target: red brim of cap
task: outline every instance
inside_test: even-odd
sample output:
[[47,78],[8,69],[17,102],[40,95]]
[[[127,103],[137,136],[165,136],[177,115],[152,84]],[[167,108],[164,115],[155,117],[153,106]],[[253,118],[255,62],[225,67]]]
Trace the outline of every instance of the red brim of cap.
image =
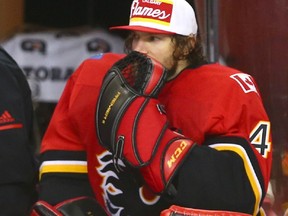
[[152,33],[161,34],[176,34],[173,32],[171,32],[157,29],[148,27],[138,26],[132,26],[126,25],[128,26],[119,26],[111,27],[108,29],[113,30],[123,30],[136,31]]

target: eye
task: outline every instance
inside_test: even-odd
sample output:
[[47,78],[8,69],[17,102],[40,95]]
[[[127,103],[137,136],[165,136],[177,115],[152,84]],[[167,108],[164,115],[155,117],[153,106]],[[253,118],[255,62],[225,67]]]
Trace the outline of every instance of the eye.
[[159,36],[152,35],[148,37],[148,41],[153,42],[153,41],[157,41],[161,39]]
[[131,37],[133,41],[138,41],[139,39],[139,35],[138,35],[134,33],[130,35],[132,36],[129,37]]

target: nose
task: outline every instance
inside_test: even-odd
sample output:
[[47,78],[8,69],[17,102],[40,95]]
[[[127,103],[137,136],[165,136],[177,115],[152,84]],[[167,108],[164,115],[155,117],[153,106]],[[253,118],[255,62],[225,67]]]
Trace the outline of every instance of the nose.
[[132,49],[135,51],[137,51],[141,53],[147,54],[148,52],[147,48],[144,42],[140,40],[139,40],[135,42],[134,41]]

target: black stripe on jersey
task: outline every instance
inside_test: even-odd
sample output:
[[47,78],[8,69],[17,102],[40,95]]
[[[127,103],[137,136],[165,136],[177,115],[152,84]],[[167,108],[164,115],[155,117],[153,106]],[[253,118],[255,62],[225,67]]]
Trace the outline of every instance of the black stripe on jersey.
[[251,147],[251,144],[245,139],[241,137],[226,137],[222,136],[224,137],[219,137],[215,138],[207,139],[203,145],[211,145],[221,143],[233,144],[238,145],[245,149],[246,152],[250,160],[261,187],[263,193],[262,195],[261,202],[262,204],[265,194],[265,189],[264,180],[259,164],[254,152]]
[[44,153],[40,156],[40,161],[41,161],[39,169],[39,177],[41,180],[42,176],[52,175],[55,176],[55,175],[60,176],[69,176],[73,175],[81,177],[87,175],[87,169],[86,152],[84,151],[70,151],[55,150],[51,151],[48,151]]
[[54,150],[50,150],[45,152],[40,156],[40,162],[42,163],[43,161],[60,160],[73,160],[86,161],[87,158],[86,153],[85,151],[70,151]]
[[[43,171],[40,167],[40,177],[41,179],[39,183],[40,184],[41,192],[39,195],[39,199],[43,200],[53,205],[54,205],[69,199],[81,196],[89,196],[93,198],[94,194],[90,185],[88,178],[87,172],[76,172],[80,170],[85,170],[85,164],[81,165],[77,164],[77,162],[81,163],[86,163],[86,151],[71,151],[53,150],[44,152],[41,156],[41,164],[43,169],[45,170],[45,166],[50,168],[43,172]],[[65,169],[66,165],[65,164],[66,161],[71,163],[72,170],[70,167],[66,172]],[[44,164],[48,162],[52,164]],[[55,196],[55,191],[58,193]],[[57,164],[57,161],[61,163]],[[73,166],[73,161],[75,163]]]
[[[250,144],[243,139],[235,137],[224,138],[222,139],[210,139],[204,145],[196,145],[187,157],[175,176],[173,183],[177,191],[176,195],[173,198],[173,202],[179,205],[194,208],[240,212],[256,215],[258,214],[262,199],[265,194],[262,190],[260,182],[262,179],[258,163],[251,149],[241,146]],[[257,176],[261,177],[260,181]],[[253,167],[252,163],[256,163]]]

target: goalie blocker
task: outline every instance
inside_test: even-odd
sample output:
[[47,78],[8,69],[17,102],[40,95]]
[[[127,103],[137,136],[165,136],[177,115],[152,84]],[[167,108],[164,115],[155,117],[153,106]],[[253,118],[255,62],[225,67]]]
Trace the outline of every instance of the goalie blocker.
[[159,63],[143,54],[134,51],[113,65],[104,78],[97,104],[96,117],[96,125],[98,137],[101,145],[113,153],[115,160],[116,168],[118,159],[122,159],[134,167],[139,168],[142,175],[145,181],[155,193],[169,192],[171,187],[167,190],[167,186],[172,186],[170,183],[181,164],[195,143],[191,140],[171,129],[163,108],[157,99],[158,94],[166,80],[167,72],[165,68]]

